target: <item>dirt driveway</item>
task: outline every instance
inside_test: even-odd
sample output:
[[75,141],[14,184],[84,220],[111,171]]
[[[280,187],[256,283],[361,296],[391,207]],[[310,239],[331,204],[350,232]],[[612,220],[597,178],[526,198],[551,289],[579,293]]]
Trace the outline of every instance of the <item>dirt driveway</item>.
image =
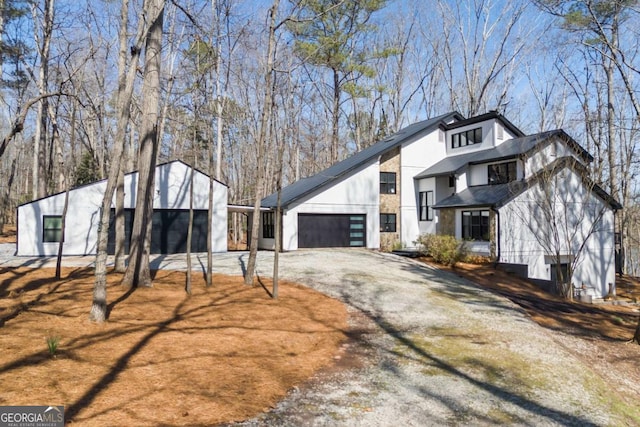
[[[636,425],[640,420],[636,405],[630,405],[597,374],[563,348],[559,337],[528,319],[522,310],[507,300],[476,287],[453,275],[404,258],[362,250],[312,250],[281,254],[280,277],[302,283],[341,300],[348,305],[351,315],[352,341],[337,358],[335,367],[320,373],[308,383],[294,390],[271,411],[241,425],[360,425],[364,426],[487,425]],[[216,254],[214,272],[239,275],[247,261],[247,253]],[[160,257],[153,261],[155,267],[181,269],[185,265],[181,257]],[[271,276],[273,253],[261,252],[258,263],[259,275]],[[44,265],[48,260],[28,260],[2,257],[1,265],[28,261],[33,265]],[[65,258],[65,265],[88,264],[92,258]]]

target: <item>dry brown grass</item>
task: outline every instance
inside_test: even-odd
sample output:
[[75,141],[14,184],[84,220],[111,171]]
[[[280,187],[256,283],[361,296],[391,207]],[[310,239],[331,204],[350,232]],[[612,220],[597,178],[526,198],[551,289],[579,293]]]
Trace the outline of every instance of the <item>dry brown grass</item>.
[[[130,291],[119,286],[120,274],[110,274],[108,290],[110,315],[105,325],[92,324],[86,319],[91,302],[93,278],[91,270],[66,268],[63,272],[64,279],[55,281],[53,269],[0,269],[0,385],[0,405],[65,405],[66,421],[80,425],[209,425],[248,418],[270,408],[294,385],[310,377],[319,369],[330,364],[344,339],[347,326],[347,312],[340,302],[295,284],[280,283],[279,300],[272,300],[262,287],[245,287],[237,277],[216,276],[214,289],[206,289],[201,276],[194,278],[193,295],[187,296],[184,291],[185,273],[158,271],[152,287]],[[46,337],[60,337],[59,349],[54,357],[48,353]]]
[[2,232],[0,232],[0,243],[16,243],[16,225],[6,224],[3,228]]

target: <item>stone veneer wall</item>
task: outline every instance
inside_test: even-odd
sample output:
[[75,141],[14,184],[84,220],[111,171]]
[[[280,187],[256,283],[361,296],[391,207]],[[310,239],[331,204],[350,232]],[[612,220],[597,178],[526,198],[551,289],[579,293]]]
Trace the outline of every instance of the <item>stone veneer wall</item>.
[[400,184],[401,180],[400,169],[400,148],[398,147],[383,155],[380,160],[380,172],[396,172],[396,194],[380,194],[380,214],[396,214],[396,232],[380,232],[380,250],[391,251],[396,243],[400,242],[400,196],[401,188]]
[[437,228],[437,234],[442,235],[448,235],[455,236],[455,209],[440,209],[439,212]]

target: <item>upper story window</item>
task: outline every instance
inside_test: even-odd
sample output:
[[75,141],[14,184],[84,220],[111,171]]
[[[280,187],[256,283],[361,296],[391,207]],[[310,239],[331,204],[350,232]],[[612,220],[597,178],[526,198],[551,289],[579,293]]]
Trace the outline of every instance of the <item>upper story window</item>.
[[451,148],[457,148],[466,146],[476,144],[482,143],[482,128],[472,129],[452,135],[451,138]]
[[511,162],[488,165],[488,181],[489,185],[505,184],[513,181],[517,180],[517,165],[515,160]]
[[396,172],[380,172],[380,194],[396,194]]

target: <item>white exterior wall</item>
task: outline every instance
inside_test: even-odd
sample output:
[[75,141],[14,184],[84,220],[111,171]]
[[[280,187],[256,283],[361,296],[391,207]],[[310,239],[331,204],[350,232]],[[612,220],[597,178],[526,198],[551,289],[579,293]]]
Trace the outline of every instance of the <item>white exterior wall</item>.
[[[445,142],[446,154],[450,156],[486,149],[494,147],[495,125],[495,120],[489,120],[479,123],[475,123],[450,130],[446,132]],[[482,128],[482,143],[455,148],[451,148],[451,137],[456,134],[464,132],[468,130],[476,129],[477,128]],[[505,129],[504,135],[506,139],[508,134]]]
[[[400,240],[404,247],[412,247],[424,228],[427,222],[419,222],[418,195],[419,191],[428,191],[417,188],[418,182],[413,178],[427,168],[445,158],[447,138],[441,141],[439,137],[440,130],[438,129],[411,143],[402,146],[400,155],[401,165],[400,219],[401,223],[401,231]],[[429,189],[435,190],[435,181]]]
[[[438,194],[437,181],[435,177],[431,177],[429,178],[424,178],[416,181],[417,190],[418,192],[433,191],[434,196],[434,200],[437,201],[439,196]],[[434,209],[434,220],[430,221],[418,221],[419,231],[419,235],[427,233],[432,234],[436,234],[436,228],[438,211]],[[412,241],[409,246],[414,246]],[[419,209],[418,214],[419,216]]]
[[582,161],[577,157],[575,152],[566,145],[563,141],[556,139],[555,141],[549,144],[542,149],[537,151],[530,157],[526,159],[524,172],[526,178],[531,176],[557,159],[564,157],[571,156],[578,160]]
[[[379,230],[380,210],[379,189],[380,185],[379,162],[375,159],[347,177],[328,188],[324,188],[318,193],[307,197],[300,201],[293,204],[283,212],[283,241],[282,248],[286,251],[298,249],[298,213],[327,214],[366,214],[366,248],[375,249],[380,248]],[[264,249],[274,249],[274,239],[260,239],[259,246]]]
[[[107,181],[100,182],[80,187],[69,192],[69,203],[65,231],[64,255],[80,255],[95,254],[97,249],[97,230],[100,219],[100,210]],[[43,215],[61,216],[64,206],[65,194],[61,193],[23,205],[18,208],[18,246],[17,255],[34,256],[52,256],[57,254],[59,243],[43,243]],[[190,168],[180,161],[157,166],[155,180],[154,209],[189,209],[189,196]],[[212,242],[214,252],[223,252],[227,250],[227,186],[214,180],[214,201]],[[194,178],[194,209],[208,209],[209,178],[196,170]],[[125,209],[134,208],[137,188],[137,172],[125,176],[125,196],[124,205]],[[111,207],[115,207],[115,196]]]
[[[561,225],[566,221],[570,226],[560,228],[560,244],[554,244],[543,237],[552,228],[545,218],[544,212],[549,210],[540,207],[541,190],[537,187],[533,187],[510,202],[500,209],[500,263],[528,264],[528,277],[544,280],[551,280],[551,264],[555,262],[551,257],[557,248],[561,255],[578,255],[572,280],[575,286],[580,286],[584,283],[593,297],[603,297],[608,291],[608,283],[615,283],[614,213],[609,206],[582,184],[577,174],[566,168],[557,177],[555,212],[558,219],[554,222]],[[583,250],[578,253],[579,247],[586,239],[586,244]],[[594,221],[600,220],[592,233],[591,228]],[[567,241],[566,235],[574,236],[569,245]]]

